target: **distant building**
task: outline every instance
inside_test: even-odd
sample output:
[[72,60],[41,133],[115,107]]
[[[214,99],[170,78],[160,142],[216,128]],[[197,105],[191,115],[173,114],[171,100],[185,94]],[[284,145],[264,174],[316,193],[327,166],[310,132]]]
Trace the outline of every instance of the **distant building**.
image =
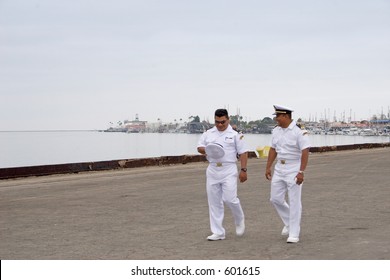
[[146,128],[147,121],[140,121],[137,113],[135,119],[131,121],[127,120],[124,121],[124,126],[126,129],[128,133],[134,133],[145,132]]
[[187,132],[192,134],[201,133],[202,133],[208,129],[209,127],[206,126],[205,123],[199,122],[191,122],[187,124]]

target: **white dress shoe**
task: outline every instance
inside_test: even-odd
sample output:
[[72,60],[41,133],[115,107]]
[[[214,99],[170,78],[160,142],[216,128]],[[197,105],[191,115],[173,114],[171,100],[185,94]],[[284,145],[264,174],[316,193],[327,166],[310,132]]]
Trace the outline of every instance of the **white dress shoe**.
[[287,242],[288,243],[298,243],[299,242],[299,238],[297,237],[288,237]]
[[236,225],[236,235],[239,236],[243,236],[245,231],[245,222],[244,220],[238,225]]
[[282,236],[288,236],[289,234],[289,230],[288,226],[284,226],[281,233]]
[[209,236],[208,235],[207,240],[212,241],[223,240],[226,238],[224,237],[226,236],[217,234],[213,234]]

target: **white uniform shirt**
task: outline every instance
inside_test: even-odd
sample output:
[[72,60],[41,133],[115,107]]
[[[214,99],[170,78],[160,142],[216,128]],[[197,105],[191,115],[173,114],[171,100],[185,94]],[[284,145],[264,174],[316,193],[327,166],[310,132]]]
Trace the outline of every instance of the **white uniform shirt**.
[[236,131],[229,125],[225,130],[221,132],[215,127],[212,128],[203,133],[199,140],[197,147],[206,147],[210,143],[216,143],[222,145],[224,150],[225,154],[222,158],[217,159],[207,156],[207,160],[212,163],[218,162],[233,163],[237,161],[237,153],[242,154],[248,151],[244,142],[242,133],[241,135]]
[[306,131],[301,130],[297,125],[295,121],[292,121],[290,125],[286,129],[279,126],[275,127],[272,132],[272,140],[271,147],[275,149],[277,154],[278,159],[293,160],[300,160],[301,156],[301,151],[305,149],[310,147],[310,143],[309,138]]

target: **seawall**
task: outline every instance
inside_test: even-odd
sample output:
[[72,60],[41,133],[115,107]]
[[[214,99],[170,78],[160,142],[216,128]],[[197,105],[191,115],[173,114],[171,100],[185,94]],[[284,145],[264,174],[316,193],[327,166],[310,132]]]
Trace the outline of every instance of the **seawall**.
[[[205,155],[182,155],[180,156],[171,156],[131,159],[124,159],[104,161],[90,162],[72,163],[48,165],[2,168],[0,170],[0,179],[7,179],[34,176],[41,176],[57,174],[75,173],[93,171],[110,170],[115,169],[130,168],[152,166],[160,166],[178,164],[183,164],[206,161]],[[338,151],[366,149],[390,147],[390,142],[388,143],[370,143],[332,146],[314,147],[309,148],[311,153],[318,153]],[[254,158],[258,155],[252,150],[249,154],[249,158]]]

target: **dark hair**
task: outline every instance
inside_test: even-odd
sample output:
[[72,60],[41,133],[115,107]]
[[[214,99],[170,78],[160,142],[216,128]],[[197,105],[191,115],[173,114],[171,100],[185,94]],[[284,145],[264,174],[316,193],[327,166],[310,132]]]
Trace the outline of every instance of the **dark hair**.
[[215,116],[217,117],[221,117],[226,116],[228,120],[229,118],[228,111],[225,109],[217,109],[215,112]]

